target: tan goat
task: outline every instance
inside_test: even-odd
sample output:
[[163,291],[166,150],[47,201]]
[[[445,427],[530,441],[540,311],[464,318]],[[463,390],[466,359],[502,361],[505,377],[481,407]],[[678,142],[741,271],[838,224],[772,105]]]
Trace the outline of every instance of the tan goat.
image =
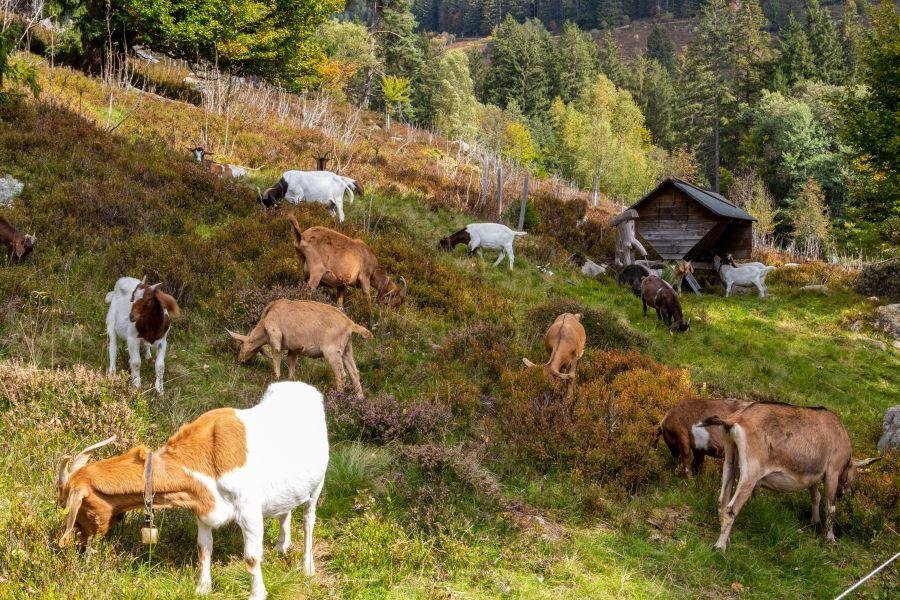
[[[574,390],[577,362],[583,356],[586,342],[586,331],[580,322],[582,314],[563,313],[558,316],[548,329],[545,335],[545,346],[550,356],[548,362],[543,366],[547,375],[568,381],[567,396],[571,395]],[[527,358],[523,358],[524,364],[529,368],[537,366]]]
[[[724,429],[725,453],[719,504],[721,531],[715,548],[724,551],[728,545],[732,526],[743,505],[759,487],[780,491],[809,491],[812,502],[811,523],[820,524],[819,506],[821,498],[819,483],[824,483],[827,539],[834,542],[833,522],[837,498],[849,490],[859,468],[879,459],[852,460],[850,439],[839,417],[829,410],[819,407],[801,407],[778,403],[753,403],[726,417],[711,417],[695,425],[694,429],[711,425],[721,425]],[[732,495],[736,475],[739,479]]]
[[403,288],[394,282],[379,265],[377,258],[370,248],[362,240],[350,238],[336,231],[324,227],[316,226],[303,230],[294,216],[289,214],[294,245],[306,276],[308,286],[314,290],[321,284],[336,289],[338,307],[342,308],[347,286],[359,286],[371,304],[371,287],[376,288],[378,301],[392,307],[398,306],[404,302],[407,290],[406,281],[401,277]]
[[238,359],[242,363],[246,362],[266,345],[270,345],[275,378],[281,379],[281,353],[287,352],[288,378],[294,379],[298,356],[324,357],[332,369],[339,389],[344,388],[344,370],[349,376],[355,392],[359,397],[363,396],[359,373],[354,360],[351,335],[356,332],[368,340],[373,337],[369,330],[355,323],[343,313],[334,307],[323,303],[307,301],[296,301],[281,299],[267,305],[258,323],[247,336],[228,331],[229,335],[241,344]]

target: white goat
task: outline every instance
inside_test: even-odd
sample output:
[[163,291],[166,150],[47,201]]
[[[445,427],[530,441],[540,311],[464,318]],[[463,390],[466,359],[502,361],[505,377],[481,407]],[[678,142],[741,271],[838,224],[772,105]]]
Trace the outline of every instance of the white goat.
[[150,285],[146,284],[146,276],[143,281],[131,277],[123,277],[117,280],[113,291],[106,294],[105,301],[110,305],[106,319],[109,359],[108,376],[115,376],[118,339],[124,339],[127,344],[133,385],[139,388],[141,384],[140,370],[142,345],[148,360],[152,358],[151,347],[156,348],[157,356],[155,366],[155,390],[159,395],[163,395],[163,379],[167,346],[167,335],[170,323],[169,314],[176,317],[179,313],[178,304],[173,297],[159,290],[160,284]]
[[752,265],[745,265],[738,267],[734,267],[724,263],[720,257],[716,256],[714,259],[714,265],[718,273],[726,287],[726,298],[730,295],[731,290],[734,285],[739,285],[744,286],[755,285],[759,292],[759,297],[766,297],[767,291],[764,280],[766,276],[770,271],[775,270],[775,266],[769,266],[759,267]]
[[283,173],[281,178],[275,185],[259,195],[259,201],[266,207],[272,207],[282,198],[293,204],[297,204],[302,201],[316,202],[327,205],[332,212],[336,212],[340,222],[344,222],[343,199],[345,193],[349,192],[349,200],[352,204],[354,200],[354,190],[361,194],[365,193],[362,187],[356,180],[327,171],[304,171],[290,170]]
[[505,254],[509,262],[509,270],[513,269],[514,260],[513,243],[516,237],[527,235],[526,232],[515,231],[504,225],[495,223],[473,223],[439,241],[439,247],[445,250],[451,250],[458,244],[467,244],[470,254],[483,249],[496,250],[500,253],[493,266],[499,265]]
[[271,383],[259,404],[249,409],[217,408],[182,426],[161,448],[153,452],[140,445],[123,454],[88,465],[89,453],[105,443],[92,445],[73,459],[65,456],[56,475],[60,502],[66,506],[68,516],[60,545],[67,543],[77,529],[83,545],[95,534],[104,534],[123,512],[142,508],[146,483],[150,486],[154,508],[183,507],[191,509],[196,516],[200,575],[196,593],[209,594],[212,584],[210,572],[213,543],[212,530],[235,520],[241,529],[244,541],[244,559],[252,577],[250,600],[261,600],[267,596],[261,569],[265,517],[276,517],[281,524],[276,549],[285,554],[291,546],[291,510],[306,502],[304,525],[305,540],[304,569],[308,577],[315,573],[312,546],[317,502],[322,489],[330,454],[322,396],[316,388],[301,382]]

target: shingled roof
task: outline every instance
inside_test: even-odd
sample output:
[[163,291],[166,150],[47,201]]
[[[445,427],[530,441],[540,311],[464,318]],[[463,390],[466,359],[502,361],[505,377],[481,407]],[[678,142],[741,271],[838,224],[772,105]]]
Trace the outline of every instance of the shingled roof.
[[636,208],[655,193],[664,185],[670,183],[715,214],[723,217],[742,220],[756,221],[751,215],[742,209],[736,206],[721,195],[715,192],[703,189],[681,179],[671,177],[665,179],[657,186],[630,208]]

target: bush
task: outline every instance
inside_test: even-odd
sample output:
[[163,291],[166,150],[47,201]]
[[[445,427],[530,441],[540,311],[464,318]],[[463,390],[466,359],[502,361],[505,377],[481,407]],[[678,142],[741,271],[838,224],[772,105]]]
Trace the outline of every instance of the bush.
[[835,520],[837,527],[850,533],[861,540],[870,540],[889,526],[895,531],[900,530],[900,488],[897,484],[897,474],[900,470],[900,452],[886,452],[881,460],[858,474],[849,494],[839,501]]
[[859,293],[869,296],[877,296],[886,298],[892,301],[900,301],[900,256],[883,261],[867,265],[860,271],[857,287]]
[[680,399],[692,393],[687,373],[666,367],[636,352],[607,351],[593,354],[579,363],[576,391],[570,404],[563,399],[559,384],[550,385],[540,369],[516,369],[503,374],[500,394],[496,401],[496,422],[502,442],[508,453],[521,457],[545,473],[562,467],[603,484],[615,483],[632,492],[645,486],[663,472],[665,463],[660,454],[648,451],[655,429],[666,412]]
[[441,357],[449,361],[461,362],[481,380],[496,382],[504,370],[510,367],[512,362],[518,362],[518,358],[510,356],[510,346],[516,334],[511,324],[479,321],[474,324],[459,328],[448,335],[439,351]]
[[451,414],[447,408],[427,400],[405,404],[390,395],[380,395],[367,398],[359,398],[353,394],[335,391],[328,395],[326,401],[326,412],[330,417],[329,429],[332,435],[338,438],[351,439],[382,444],[397,441],[407,443],[434,439],[445,433],[450,426]]
[[572,299],[557,297],[549,300],[527,311],[526,322],[531,326],[531,336],[543,338],[546,330],[559,314],[566,312],[583,314],[581,322],[586,331],[588,348],[614,349],[643,348],[649,344],[649,339],[645,334],[631,328],[624,319],[601,308],[589,308]]

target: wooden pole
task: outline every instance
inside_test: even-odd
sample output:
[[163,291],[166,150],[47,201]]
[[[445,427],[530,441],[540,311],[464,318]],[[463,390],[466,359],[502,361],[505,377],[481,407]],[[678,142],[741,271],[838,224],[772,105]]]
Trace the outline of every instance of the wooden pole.
[[498,208],[498,215],[502,217],[503,205],[503,168],[502,161],[498,161],[497,180]]
[[520,231],[524,230],[525,217],[526,213],[528,196],[529,188],[530,174],[526,171],[524,180],[522,196],[518,224],[518,230]]

